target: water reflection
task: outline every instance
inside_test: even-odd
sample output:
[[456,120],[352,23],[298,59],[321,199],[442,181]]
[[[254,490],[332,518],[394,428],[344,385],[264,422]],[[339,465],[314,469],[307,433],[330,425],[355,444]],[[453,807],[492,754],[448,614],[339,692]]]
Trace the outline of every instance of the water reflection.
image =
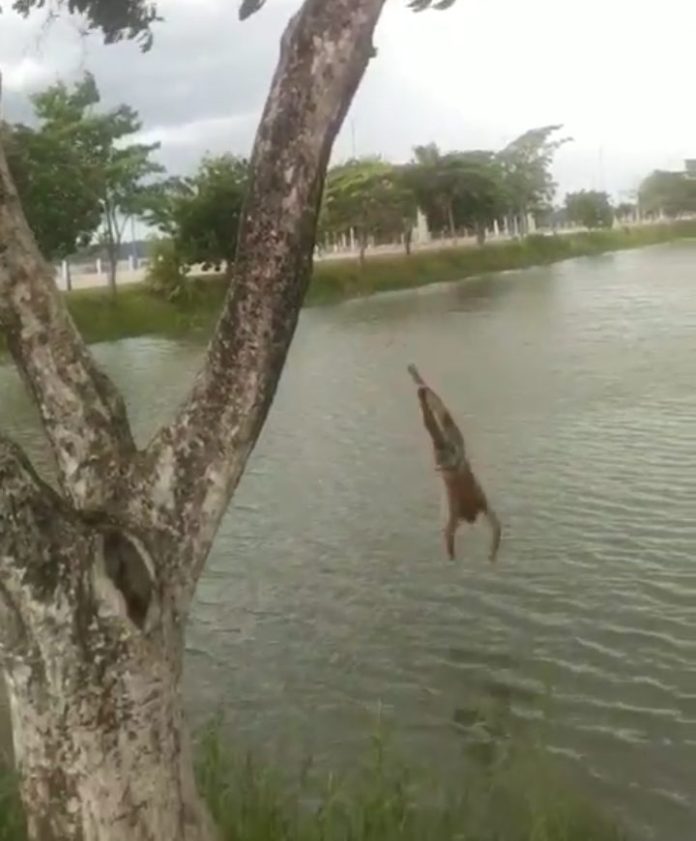
[[[462,743],[451,735],[476,728],[480,706],[502,705],[517,722],[544,720],[543,736],[578,780],[621,811],[642,838],[678,841],[690,837],[694,819],[693,772],[696,762],[696,525],[692,511],[696,492],[696,393],[693,388],[696,335],[695,246],[685,245],[583,260],[456,285],[389,295],[305,312],[272,413],[220,535],[201,586],[188,640],[187,692],[194,714],[208,712],[220,703],[232,709],[239,738],[283,748],[291,730],[299,747],[336,761],[363,746],[378,702],[415,752],[446,768],[460,760]],[[438,485],[404,365],[414,360],[446,397],[464,428],[474,465],[504,519],[505,532],[499,568],[487,565],[485,528],[462,535],[459,564],[444,561],[440,545]],[[204,344],[143,339],[97,348],[98,355],[125,393],[139,441],[144,442],[182,399],[200,362]],[[45,453],[34,417],[12,372],[0,371],[0,422],[39,459]]]

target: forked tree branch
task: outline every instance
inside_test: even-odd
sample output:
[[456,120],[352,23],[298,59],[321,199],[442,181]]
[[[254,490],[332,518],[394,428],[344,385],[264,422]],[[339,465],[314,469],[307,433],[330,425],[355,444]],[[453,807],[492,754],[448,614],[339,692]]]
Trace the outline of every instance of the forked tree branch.
[[3,150],[0,145],[0,330],[37,406],[57,462],[60,483],[65,493],[78,508],[99,508],[105,504],[116,477],[123,470],[134,449],[123,400],[106,376],[99,370],[78,333],[55,283],[52,269],[42,257],[24,216]]
[[287,27],[282,41],[280,59],[257,134],[250,167],[252,176],[239,235],[234,278],[203,366],[189,396],[174,422],[158,434],[150,446],[150,482],[154,488],[164,475],[172,479],[170,493],[156,495],[160,518],[169,518],[173,529],[179,528],[191,551],[182,553],[193,563],[193,581],[208,552],[210,542],[259,434],[276,389],[310,277],[316,225],[325,171],[331,147],[374,50],[372,37],[385,0],[307,0]]

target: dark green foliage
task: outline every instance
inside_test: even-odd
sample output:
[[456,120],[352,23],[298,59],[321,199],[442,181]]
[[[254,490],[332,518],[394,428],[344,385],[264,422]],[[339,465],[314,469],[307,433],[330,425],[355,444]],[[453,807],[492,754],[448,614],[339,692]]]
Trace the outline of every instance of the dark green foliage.
[[249,17],[260,9],[265,4],[266,0],[241,0],[239,11],[239,17],[242,21]]
[[332,168],[327,175],[319,229],[325,234],[343,234],[353,229],[358,239],[362,259],[370,236],[392,241],[403,235],[406,243],[410,241],[410,232],[416,221],[417,206],[416,197],[405,175],[404,169],[376,158],[358,159]]
[[161,184],[154,192],[155,199],[147,216],[148,220],[171,238],[175,244],[178,256],[183,265],[201,264],[205,268],[219,268],[223,265],[230,271],[234,261],[239,224],[247,186],[249,166],[247,160],[231,154],[204,158],[196,174],[192,177],[184,179],[175,178]]
[[430,229],[453,237],[466,230],[481,233],[506,211],[508,201],[502,170],[496,154],[486,151],[455,151],[442,154],[435,143],[415,148],[413,162],[407,167],[408,179],[416,196],[420,207],[426,215]]
[[[157,14],[157,3],[146,0],[58,0],[56,6],[65,8],[69,13],[83,15],[90,30],[100,30],[103,34],[106,43],[112,43],[124,39],[138,40],[144,50],[149,49],[152,43],[151,24],[160,19]],[[44,8],[48,5],[46,0],[14,0],[11,7],[25,16],[34,10]]]
[[[137,41],[144,51],[150,50],[153,42],[152,24],[163,19],[158,13],[159,4],[154,0],[6,0],[6,4],[11,3],[11,8],[25,16],[36,10],[48,8],[52,14],[55,10],[63,9],[72,14],[79,14],[84,18],[88,29],[101,31],[106,43],[113,43],[124,39]],[[409,6],[417,12],[430,7],[441,10],[447,9],[454,4],[455,0],[409,0]],[[267,0],[239,0],[239,20],[245,20],[263,7]],[[3,5],[0,0],[0,13]]]
[[551,174],[551,165],[556,152],[570,138],[552,139],[553,135],[561,129],[562,125],[548,125],[529,130],[513,141],[499,153],[498,158],[502,167],[507,199],[511,213],[518,213],[524,215],[529,212],[537,212],[546,208],[552,200],[556,187]]
[[672,218],[684,213],[696,213],[696,178],[691,174],[684,172],[673,172],[656,170],[642,182],[639,191],[641,211],[646,213],[653,214],[663,213]]
[[527,213],[539,214],[548,209],[555,190],[551,167],[556,150],[567,140],[551,140],[552,136],[561,126],[551,125],[529,130],[499,152],[483,150],[441,152],[435,143],[415,148],[413,160],[407,168],[409,181],[432,231],[454,237],[463,232],[476,233],[481,244],[484,240],[486,230],[497,220],[516,217],[524,230]]
[[620,202],[615,209],[615,214],[618,220],[624,220],[635,215],[637,209],[635,204],[630,202]]
[[445,10],[453,6],[456,0],[409,0],[409,7],[415,11],[423,11],[430,8],[438,10]]
[[97,195],[78,150],[70,139],[45,127],[34,129],[23,125],[5,126],[3,133],[3,143],[9,166],[22,201],[24,211],[44,256],[51,260],[67,257],[88,244],[100,223],[101,211]]
[[191,301],[191,287],[187,282],[188,271],[181,258],[176,243],[172,240],[160,240],[153,243],[146,279],[146,285],[154,294],[168,301],[174,302]]
[[142,216],[151,203],[151,178],[162,171],[162,167],[150,159],[159,144],[128,143],[128,139],[142,128],[137,113],[125,104],[107,112],[96,111],[101,97],[93,76],[88,73],[70,89],[60,82],[34,96],[32,100],[39,125],[35,130],[20,126],[9,127],[4,131],[8,158],[27,217],[45,256],[51,258],[69,256],[88,244],[100,228],[99,239],[105,247],[112,267],[112,281],[115,282],[115,267],[125,225],[130,216]]
[[604,192],[583,190],[578,192],[567,194],[565,201],[566,215],[569,220],[581,226],[592,229],[601,228],[609,228],[613,225],[614,214],[608,194]]

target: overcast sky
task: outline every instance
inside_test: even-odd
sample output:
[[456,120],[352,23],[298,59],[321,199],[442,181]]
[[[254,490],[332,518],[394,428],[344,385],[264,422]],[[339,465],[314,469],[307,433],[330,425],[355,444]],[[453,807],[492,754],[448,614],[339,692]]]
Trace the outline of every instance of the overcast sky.
[[[414,145],[436,140],[442,149],[498,148],[529,127],[559,122],[574,140],[558,154],[555,170],[561,200],[566,190],[603,188],[618,196],[635,189],[641,177],[654,168],[679,168],[684,157],[696,157],[696,110],[694,104],[696,0],[663,0],[658,4],[629,0],[459,0],[449,12],[411,13],[403,0],[389,0],[375,40],[380,53],[370,66],[334,151],[335,160],[356,154],[381,154],[395,160],[407,160]],[[0,20],[0,60],[4,81],[4,115],[9,121],[29,118],[28,94],[59,79],[73,80],[88,68],[95,74],[106,106],[126,102],[139,109],[148,138],[162,141],[162,160],[172,172],[188,172],[205,151],[248,153],[278,52],[279,35],[299,0],[270,0],[262,11],[243,24],[237,20],[237,0],[161,0],[165,22],[157,26],[153,51],[142,56],[132,44],[104,47],[96,37],[81,38],[76,19],[45,26],[40,12],[27,22],[5,11]]]

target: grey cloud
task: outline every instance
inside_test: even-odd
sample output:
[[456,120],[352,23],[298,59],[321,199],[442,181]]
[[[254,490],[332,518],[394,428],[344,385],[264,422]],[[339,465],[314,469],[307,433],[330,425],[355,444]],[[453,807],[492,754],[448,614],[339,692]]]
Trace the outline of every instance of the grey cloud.
[[155,45],[150,53],[141,56],[130,44],[95,51],[92,65],[106,101],[125,99],[139,110],[148,126],[166,126],[248,112],[260,108],[277,58],[279,38],[294,3],[280,2],[272,14],[270,9],[260,17],[242,24],[237,20],[236,3],[229,0],[207,1],[195,6],[173,4],[170,9],[165,8],[166,21],[156,28]]
[[[150,52],[142,55],[135,45],[126,43],[105,47],[96,36],[83,37],[76,21],[63,19],[44,28],[39,17],[27,22],[6,14],[0,34],[0,51],[13,83],[4,94],[4,114],[10,121],[30,121],[29,93],[58,79],[73,80],[89,69],[95,75],[105,108],[125,102],[139,111],[147,138],[162,137],[161,161],[173,172],[191,171],[205,151],[215,153],[230,149],[240,153],[248,152],[278,54],[280,34],[300,0],[277,0],[265,10],[243,24],[238,20],[236,0],[166,0],[160,5],[166,21],[156,26],[154,46]],[[37,65],[44,73],[24,73],[27,61],[35,71]],[[183,128],[182,137],[177,137],[176,127]]]
[[[292,9],[298,4],[293,0],[278,0],[266,11],[242,25],[238,20],[236,3],[231,0],[201,0],[186,2],[169,0],[161,5],[166,21],[156,27],[154,48],[142,55],[132,43],[103,47],[95,36],[81,39],[74,24],[64,21],[55,24],[37,41],[38,21],[27,24],[7,15],[0,38],[4,65],[17,65],[26,55],[53,68],[55,77],[75,78],[89,68],[95,75],[106,106],[126,101],[139,111],[147,127],[176,125],[202,119],[243,114],[260,108],[277,56],[279,37]],[[14,92],[6,102],[8,115],[27,111]]]

